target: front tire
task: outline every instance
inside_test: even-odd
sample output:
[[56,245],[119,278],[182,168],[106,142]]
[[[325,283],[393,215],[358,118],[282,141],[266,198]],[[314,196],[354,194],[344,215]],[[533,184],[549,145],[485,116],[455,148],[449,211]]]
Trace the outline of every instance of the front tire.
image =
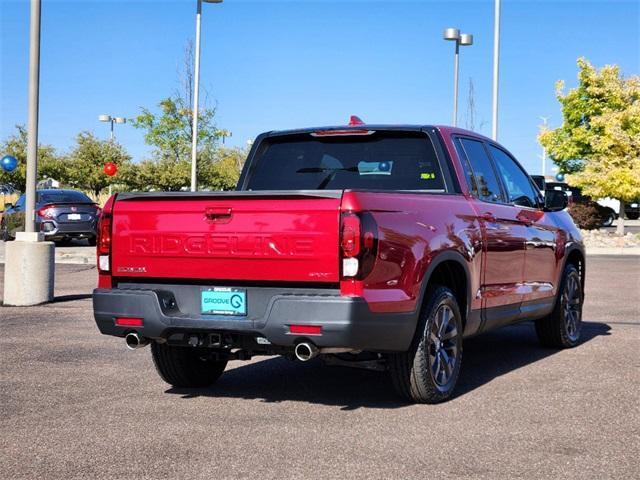
[[608,227],[612,226],[616,218],[615,212],[613,210],[609,209],[604,213],[604,214],[601,221],[601,225],[604,227]]
[[389,355],[389,367],[394,386],[401,396],[417,403],[437,403],[448,399],[453,393],[460,372],[462,359],[462,319],[456,298],[450,289],[440,286],[429,288],[426,294],[428,300],[421,311],[416,334],[409,351]]
[[173,346],[152,342],[151,346],[152,358],[157,371],[163,380],[174,387],[189,388],[198,388],[210,386],[215,383],[224,371],[228,361],[213,360],[207,357],[208,351],[198,348]]
[[554,348],[570,348],[577,345],[579,341],[582,327],[582,315],[583,295],[581,277],[575,265],[570,264],[565,267],[556,304],[551,314],[535,322],[535,329],[540,342],[544,346]]

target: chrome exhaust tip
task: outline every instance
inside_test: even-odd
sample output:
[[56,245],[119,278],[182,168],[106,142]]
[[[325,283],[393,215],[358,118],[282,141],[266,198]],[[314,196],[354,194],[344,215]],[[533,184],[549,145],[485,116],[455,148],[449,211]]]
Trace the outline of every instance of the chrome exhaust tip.
[[125,341],[127,346],[131,351],[136,349],[145,347],[149,342],[149,340],[143,337],[140,337],[137,333],[133,332],[129,333],[125,336]]
[[301,342],[295,346],[294,352],[296,359],[303,362],[308,361],[312,359],[318,355],[319,350],[314,344],[305,342]]

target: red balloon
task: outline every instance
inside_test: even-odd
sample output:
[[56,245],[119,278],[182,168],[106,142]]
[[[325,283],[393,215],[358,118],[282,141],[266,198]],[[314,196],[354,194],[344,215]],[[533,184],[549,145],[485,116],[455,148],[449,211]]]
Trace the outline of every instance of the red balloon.
[[104,165],[104,173],[109,176],[114,176],[117,172],[117,168],[116,164],[112,162],[109,162]]

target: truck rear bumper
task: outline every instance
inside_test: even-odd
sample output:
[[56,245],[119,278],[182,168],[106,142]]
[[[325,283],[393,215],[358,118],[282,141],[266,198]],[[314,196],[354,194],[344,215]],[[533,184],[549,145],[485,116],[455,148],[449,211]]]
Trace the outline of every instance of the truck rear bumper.
[[[95,321],[101,333],[122,337],[135,330],[139,335],[153,339],[168,338],[176,333],[199,334],[232,332],[255,337],[264,337],[274,346],[291,347],[303,340],[310,340],[319,347],[334,347],[373,351],[407,351],[413,338],[418,315],[411,313],[372,313],[363,298],[340,296],[336,290],[303,289],[247,288],[247,295],[254,301],[246,317],[194,314],[195,296],[199,289],[192,286],[163,286],[159,288],[96,289],[93,293],[93,305]],[[291,334],[289,328],[291,324],[321,326],[321,335],[307,335]],[[143,318],[143,327],[117,326],[115,320],[123,317]]]

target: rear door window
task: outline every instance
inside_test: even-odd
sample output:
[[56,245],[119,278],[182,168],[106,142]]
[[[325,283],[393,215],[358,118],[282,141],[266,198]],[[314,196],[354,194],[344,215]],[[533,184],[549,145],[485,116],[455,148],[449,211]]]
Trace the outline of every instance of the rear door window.
[[443,173],[430,138],[422,132],[401,132],[379,131],[369,134],[319,137],[308,133],[267,138],[254,157],[246,186],[247,190],[315,190],[330,189],[411,190],[446,191]]
[[503,203],[505,202],[496,173],[493,167],[490,159],[482,142],[466,138],[460,138],[460,141],[471,169],[470,189],[472,193],[482,200],[497,203]]

